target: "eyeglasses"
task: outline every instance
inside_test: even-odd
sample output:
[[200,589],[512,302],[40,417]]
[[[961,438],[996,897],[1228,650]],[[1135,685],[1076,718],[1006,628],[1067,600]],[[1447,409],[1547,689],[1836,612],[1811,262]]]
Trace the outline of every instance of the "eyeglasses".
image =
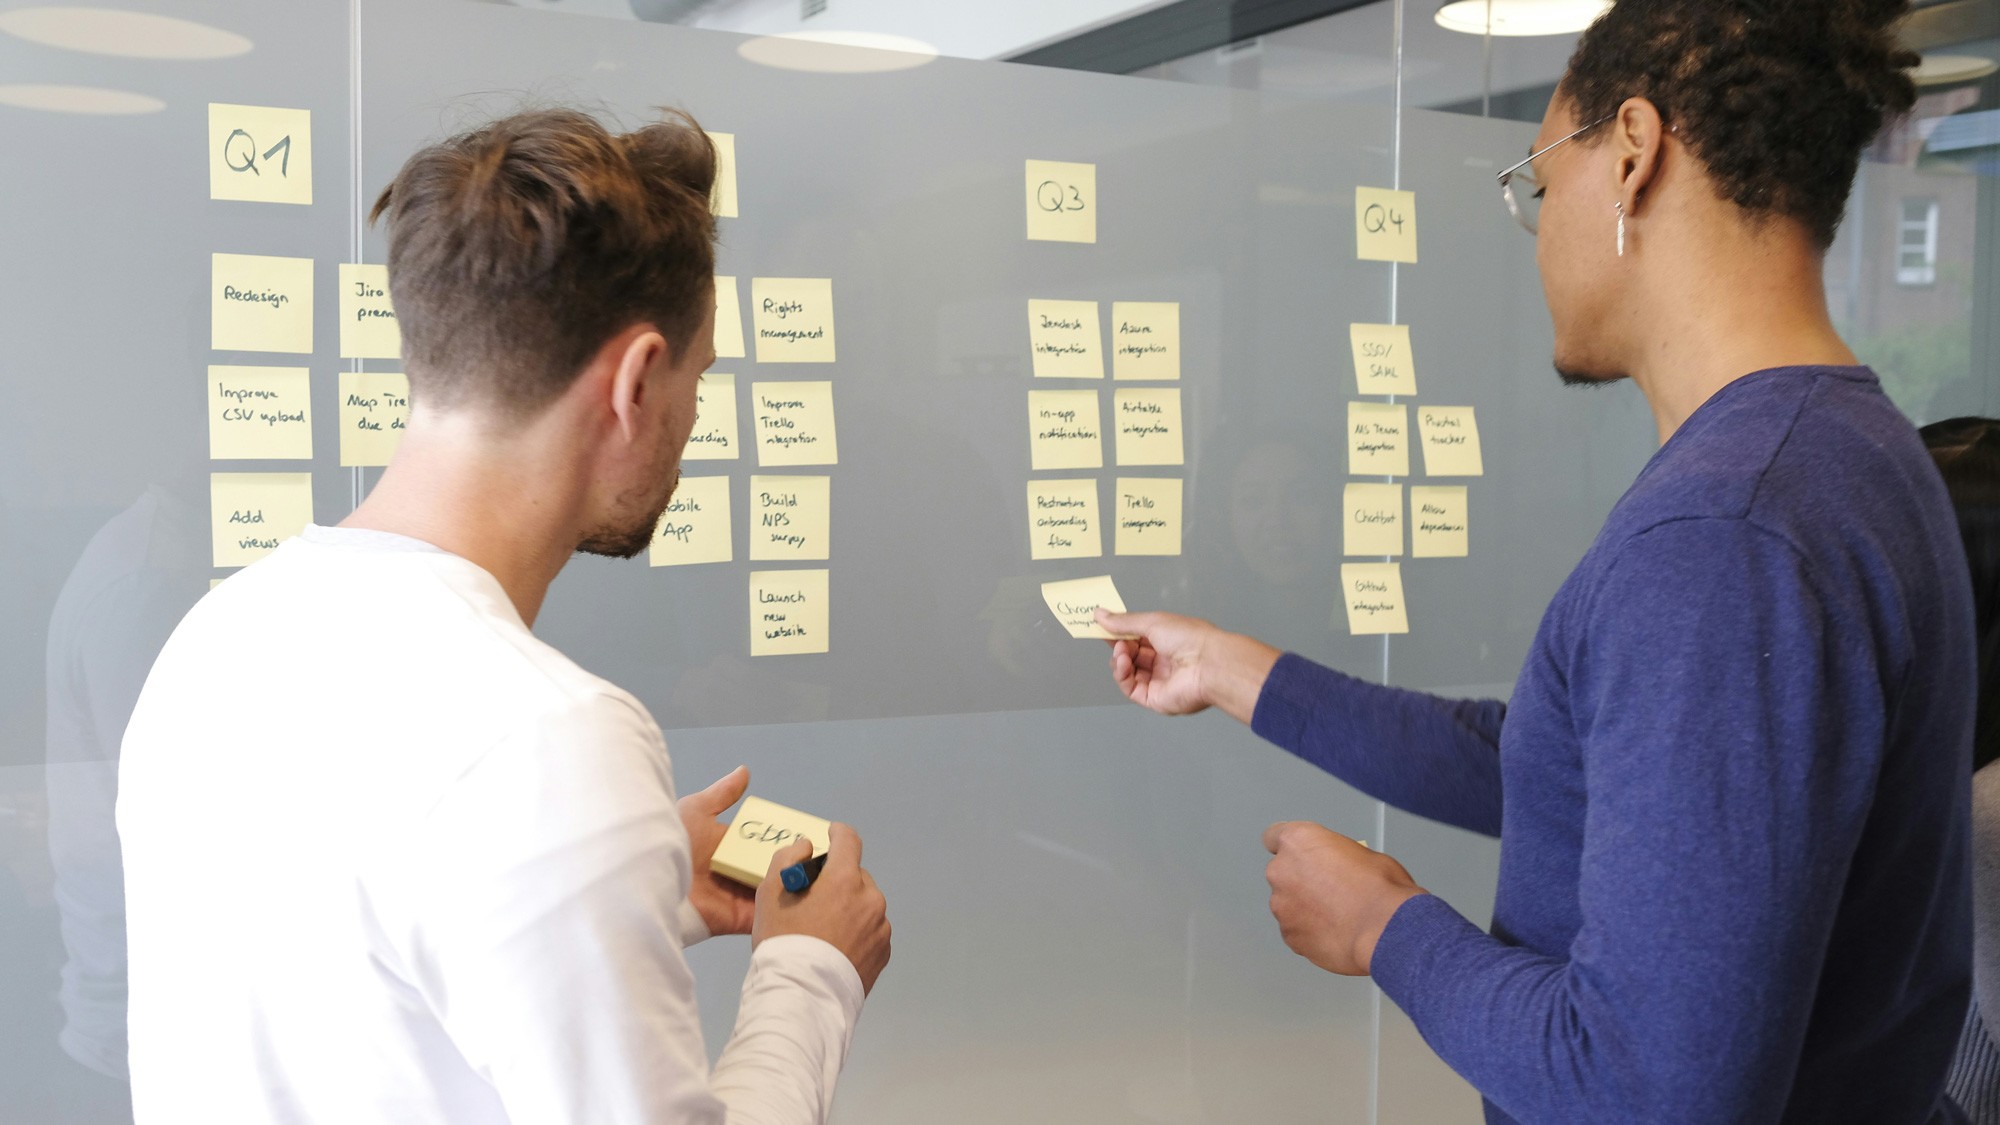
[[[1536,177],[1531,163],[1564,143],[1616,117],[1614,113],[1584,126],[1531,154],[1524,160],[1496,175],[1509,211],[1525,230],[1532,235],[1537,233],[1540,204],[1546,187]],[[1517,183],[1527,190],[1525,195],[1516,192]]]

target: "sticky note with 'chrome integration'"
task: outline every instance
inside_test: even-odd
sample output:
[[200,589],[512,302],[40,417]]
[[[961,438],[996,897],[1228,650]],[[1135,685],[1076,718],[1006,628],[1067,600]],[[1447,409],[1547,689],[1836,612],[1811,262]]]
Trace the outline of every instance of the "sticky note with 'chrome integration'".
[[775,853],[792,846],[801,835],[813,842],[815,856],[825,854],[828,850],[830,823],[824,819],[750,795],[745,798],[711,861],[711,868],[715,873],[752,887],[762,884]]

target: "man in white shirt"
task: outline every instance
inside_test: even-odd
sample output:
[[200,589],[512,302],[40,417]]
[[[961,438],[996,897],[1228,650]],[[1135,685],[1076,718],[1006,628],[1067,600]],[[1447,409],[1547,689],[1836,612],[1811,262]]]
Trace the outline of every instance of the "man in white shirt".
[[[313,528],[218,587],[185,618],[153,667],[124,739],[117,817],[125,858],[130,967],[130,1063],[138,1121],[823,1123],[864,995],[889,958],[889,925],[854,832],[835,825],[825,870],[807,894],[788,894],[770,877],[752,898],[708,871],[723,812],[744,792],[744,770],[678,803],[660,730],[637,699],[583,670],[529,632],[550,582],[576,550],[627,557],[645,548],[676,481],[701,373],[712,361],[714,149],[686,117],[615,136],[584,114],[547,110],[506,119],[417,153],[376,204],[390,219],[389,270],[412,394],[410,426],[394,461],[364,504],[337,528]],[[712,933],[747,933],[755,943],[735,1031],[711,1074],[683,947]],[[811,854],[804,841],[777,855],[773,871]]]

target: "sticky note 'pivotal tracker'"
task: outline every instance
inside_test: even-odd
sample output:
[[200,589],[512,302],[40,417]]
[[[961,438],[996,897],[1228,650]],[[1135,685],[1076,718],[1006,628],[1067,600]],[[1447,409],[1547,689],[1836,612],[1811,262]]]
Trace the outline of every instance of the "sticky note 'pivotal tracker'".
[[1113,639],[1112,635],[1095,624],[1094,613],[1100,607],[1118,613],[1125,613],[1125,606],[1109,575],[1088,578],[1042,583],[1041,588],[1046,604],[1073,638]]
[[814,855],[824,855],[828,849],[831,824],[824,819],[753,796],[745,798],[711,860],[711,871],[753,888],[759,886],[767,875],[773,856],[803,837],[811,841]]

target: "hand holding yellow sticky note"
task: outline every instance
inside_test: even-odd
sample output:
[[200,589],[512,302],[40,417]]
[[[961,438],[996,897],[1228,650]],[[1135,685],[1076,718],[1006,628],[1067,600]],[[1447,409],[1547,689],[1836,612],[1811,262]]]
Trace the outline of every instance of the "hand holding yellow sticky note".
[[824,819],[753,796],[745,798],[711,860],[711,871],[752,888],[759,886],[768,874],[773,857],[802,838],[810,840],[816,856],[827,854],[830,837],[830,823]]
[[1113,635],[1098,626],[1093,616],[1099,607],[1115,613],[1125,613],[1125,606],[1109,575],[1089,578],[1042,583],[1041,588],[1046,604],[1073,638],[1115,639]]
[[1413,192],[1364,187],[1356,187],[1357,257],[1362,260],[1417,263],[1416,201]]

